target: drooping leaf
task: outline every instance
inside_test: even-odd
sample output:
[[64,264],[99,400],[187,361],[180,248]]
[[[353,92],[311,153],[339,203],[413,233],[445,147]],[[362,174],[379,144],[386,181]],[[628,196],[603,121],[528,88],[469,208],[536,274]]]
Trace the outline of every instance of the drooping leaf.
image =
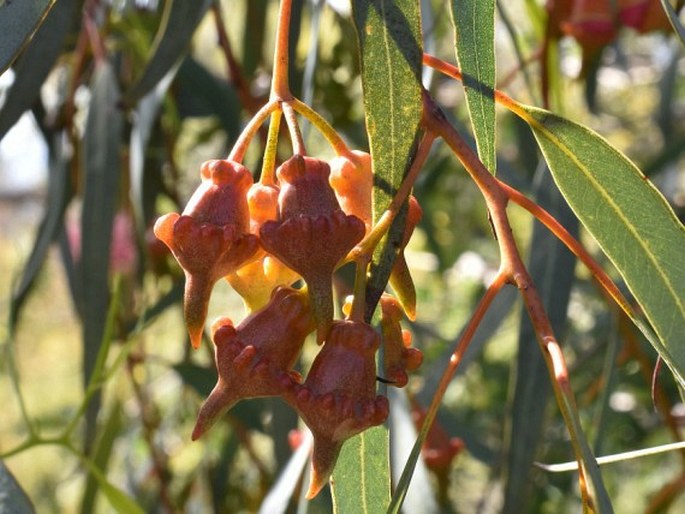
[[[590,129],[544,110],[516,104],[511,106],[512,110],[530,124],[561,192],[582,223],[593,236],[618,270],[656,332],[658,339],[651,337],[650,341],[670,368],[681,384],[685,384],[685,268],[681,263],[685,245],[685,227],[680,223],[664,198],[633,163]],[[642,328],[639,320],[633,320]]]
[[146,174],[146,158],[150,157],[147,149],[154,129],[159,120],[159,112],[168,89],[174,77],[174,72],[169,72],[153,89],[138,102],[136,107],[131,130],[130,142],[129,161],[131,181],[131,193],[132,205],[139,233],[144,233],[150,218],[154,215],[155,201],[157,197],[156,191],[149,195],[149,185],[155,182],[155,177],[159,182],[159,175]]
[[[352,4],[354,21],[359,41],[366,122],[374,174],[373,201],[373,214],[375,220],[385,211],[410,166],[416,144],[422,112],[421,64],[422,60],[420,11],[418,0],[354,0]],[[336,483],[335,502],[338,512],[380,512],[387,506],[390,495],[389,451],[387,429],[383,427],[376,427],[352,438],[344,446],[332,477]],[[405,214],[398,217],[375,255],[366,294],[367,302],[366,319],[370,320],[386,284],[403,236]]]
[[138,504],[123,491],[110,482],[97,466],[88,460],[84,460],[89,472],[98,483],[100,489],[107,499],[111,507],[119,514],[143,514],[146,512]]
[[197,61],[189,57],[184,60],[178,72],[178,82],[181,88],[181,94],[189,96],[198,109],[202,109],[208,114],[216,116],[228,135],[229,141],[235,141],[241,133],[240,103],[236,92],[230,85],[216,77]]
[[35,510],[29,498],[21,486],[2,461],[0,461],[0,512],[16,514],[33,514]]
[[[98,469],[105,471],[107,470],[117,436],[121,430],[123,425],[123,420],[121,406],[117,401],[112,407],[106,420],[99,436],[93,458],[93,462]],[[95,505],[99,483],[93,476],[89,474],[84,489],[81,505],[81,514],[87,514],[93,512]]]
[[57,237],[64,218],[64,213],[72,194],[68,167],[59,144],[55,144],[55,153],[52,157],[50,167],[45,212],[40,224],[31,253],[25,265],[18,283],[13,292],[10,310],[10,329],[13,330],[25,300],[32,285],[41,268],[51,244]]
[[495,105],[494,94],[496,74],[494,39],[495,35],[495,0],[451,0],[452,21],[455,31],[455,46],[457,59],[462,72],[468,109],[477,145],[478,154],[484,165],[494,174],[496,167],[495,126]]
[[[84,146],[85,179],[81,223],[80,279],[79,283],[81,311],[83,318],[84,371],[84,384],[88,382],[93,371],[104,333],[110,295],[109,290],[109,273],[110,251],[114,217],[118,201],[118,193],[122,170],[120,152],[123,128],[123,115],[117,104],[119,97],[116,74],[110,63],[105,61],[98,64],[93,75],[91,85],[92,94],[86,126]],[[87,427],[93,430],[98,403],[97,399],[90,404],[87,414]],[[90,441],[94,433],[87,431],[86,441]]]
[[331,486],[334,513],[339,514],[351,513],[368,514],[384,512],[390,499],[390,484],[388,446],[388,430],[383,426],[378,426],[367,430],[345,442],[332,477]]
[[678,16],[678,14],[674,8],[671,4],[669,0],[661,0],[662,6],[675,32],[678,36],[681,42],[681,44],[685,45],[685,27]]
[[311,450],[313,440],[311,436],[311,432],[307,431],[304,439],[292,455],[288,463],[280,474],[278,479],[274,485],[266,495],[259,509],[259,514],[281,514],[285,513],[305,470]]
[[[388,388],[388,395],[390,402],[390,413],[388,422],[390,433],[390,456],[393,481],[397,482],[408,459],[413,445],[417,437],[417,432],[412,416],[408,394],[404,389]],[[436,514],[440,511],[428,470],[420,458],[417,462],[407,494],[403,504],[405,511],[414,514]]]
[[56,0],[24,0],[20,1],[6,1],[0,4],[0,42],[0,75],[10,67],[24,46],[34,33],[45,17],[49,8],[54,4]]
[[298,44],[302,30],[302,25],[304,20],[303,13],[305,2],[299,1],[292,2],[288,38],[288,58],[290,63],[294,63],[288,68],[289,86],[293,94],[297,97],[302,98],[302,87],[303,71],[297,64],[297,52]]
[[0,140],[6,133],[17,121],[24,111],[28,110],[39,96],[41,86],[62,50],[63,44],[77,11],[77,7],[81,2],[77,0],[61,0],[59,5],[49,11],[42,23],[18,60],[14,68],[15,78],[11,88],[7,94],[4,105],[0,113]]
[[[529,497],[530,474],[541,437],[544,417],[551,387],[548,370],[536,339],[536,335],[527,312],[521,312],[514,390],[511,409],[511,420],[507,423],[510,435],[504,439],[509,443],[506,452],[506,469],[503,513],[527,512],[526,502]],[[546,309],[555,333],[561,340],[567,323],[567,308],[574,279],[575,258],[560,241],[543,226],[536,222],[531,245],[536,251],[531,252],[528,268]],[[540,169],[536,177],[535,192],[536,202],[550,213],[572,234],[577,233],[578,223],[556,187],[546,167]]]
[[247,8],[245,23],[245,29],[243,35],[243,56],[242,63],[243,73],[248,77],[253,75],[262,57],[265,29],[267,25],[266,20],[268,0],[246,0]]
[[[419,1],[415,0],[357,0],[352,2],[354,19],[359,41],[366,122],[370,148],[373,161],[374,182],[373,203],[374,219],[378,218],[387,208],[410,165],[415,150],[422,110],[421,66],[422,56]],[[382,248],[376,252],[367,291],[367,318],[371,317],[389,276],[397,248],[401,242],[405,216],[400,214],[395,221]]]
[[191,2],[183,0],[167,0],[161,24],[152,47],[151,56],[142,74],[134,84],[124,95],[125,103],[132,105],[152,90],[180,59],[187,49],[194,32],[213,0],[200,0]]

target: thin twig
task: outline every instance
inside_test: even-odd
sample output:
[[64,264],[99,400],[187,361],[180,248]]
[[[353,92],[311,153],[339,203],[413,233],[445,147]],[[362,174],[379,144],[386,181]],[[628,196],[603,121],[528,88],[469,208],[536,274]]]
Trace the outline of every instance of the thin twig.
[[[685,449],[685,441],[671,443],[643,449],[624,452],[595,458],[598,464],[602,465],[626,461],[636,459],[668,452],[676,451]],[[539,468],[552,473],[558,473],[578,470],[578,463],[574,461],[556,464],[546,464],[534,461],[534,465]]]
[[292,0],[281,0],[278,17],[278,24],[276,34],[276,41],[274,55],[273,72],[271,94],[271,100],[275,99],[287,101],[292,99],[292,95],[289,86],[288,73],[289,62],[288,58],[289,42],[289,29],[291,14]]
[[290,103],[291,102],[283,102],[282,107],[286,122],[289,132],[294,154],[299,155],[306,155],[306,149],[295,111]]
[[242,162],[245,154],[250,143],[259,130],[262,125],[272,112],[280,108],[279,102],[273,100],[265,104],[249,122],[239,137],[229,155],[227,159],[237,162]]

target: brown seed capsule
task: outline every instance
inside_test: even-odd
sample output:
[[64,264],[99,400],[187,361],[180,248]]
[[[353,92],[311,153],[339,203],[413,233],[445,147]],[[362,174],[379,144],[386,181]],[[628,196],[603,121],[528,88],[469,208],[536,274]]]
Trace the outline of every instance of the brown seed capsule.
[[189,201],[182,214],[170,213],[158,219],[154,227],[154,234],[168,246],[186,274],[184,302],[184,314],[193,347],[198,348],[200,344],[212,288],[217,281],[246,263],[257,252],[259,245],[257,237],[249,233],[249,218],[246,194],[253,180],[248,169],[238,163],[221,160],[204,162],[201,170],[202,182]]
[[300,376],[292,369],[306,337],[314,327],[307,296],[296,290],[287,288],[279,288],[273,294],[267,306],[251,315],[234,328],[230,320],[224,319],[215,324],[213,338],[216,347],[215,354],[218,382],[201,408],[192,438],[197,439],[202,435],[226,412],[242,399],[280,395],[300,382]]

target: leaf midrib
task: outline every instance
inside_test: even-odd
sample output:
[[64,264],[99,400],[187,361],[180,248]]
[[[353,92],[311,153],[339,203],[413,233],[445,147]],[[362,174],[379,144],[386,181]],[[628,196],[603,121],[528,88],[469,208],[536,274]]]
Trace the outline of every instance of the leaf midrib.
[[[637,243],[638,247],[642,249],[648,260],[652,262],[667,290],[677,306],[684,319],[685,317],[685,306],[676,293],[667,277],[664,273],[660,264],[632,226],[625,217],[619,207],[607,192],[593,176],[588,169],[565,144],[533,116],[524,111],[527,115],[527,122],[551,141],[556,146],[574,163],[575,163],[595,188],[624,224],[628,231]],[[660,327],[655,327],[658,331]]]
[[[383,36],[386,62],[386,67],[389,71],[388,75],[389,79],[389,88],[391,92],[389,96],[389,107],[391,123],[390,122],[391,136],[390,140],[391,152],[391,171],[393,178],[396,169],[395,124],[395,105],[394,100],[395,88],[393,87],[394,83],[394,67],[392,63],[391,51],[387,26],[387,24],[384,24]],[[380,6],[381,8],[381,18],[386,20],[386,0],[381,0]]]

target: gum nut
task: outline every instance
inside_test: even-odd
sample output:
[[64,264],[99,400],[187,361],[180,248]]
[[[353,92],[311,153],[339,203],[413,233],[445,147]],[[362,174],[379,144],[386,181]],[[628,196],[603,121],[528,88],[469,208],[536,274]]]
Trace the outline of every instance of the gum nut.
[[208,222],[219,226],[230,224],[236,227],[236,231],[242,233],[248,232],[249,226],[249,212],[247,202],[247,193],[253,182],[252,176],[249,170],[241,164],[225,160],[211,160],[202,164],[201,169],[202,182],[193,194],[184,209],[183,214],[190,216],[201,222]]

